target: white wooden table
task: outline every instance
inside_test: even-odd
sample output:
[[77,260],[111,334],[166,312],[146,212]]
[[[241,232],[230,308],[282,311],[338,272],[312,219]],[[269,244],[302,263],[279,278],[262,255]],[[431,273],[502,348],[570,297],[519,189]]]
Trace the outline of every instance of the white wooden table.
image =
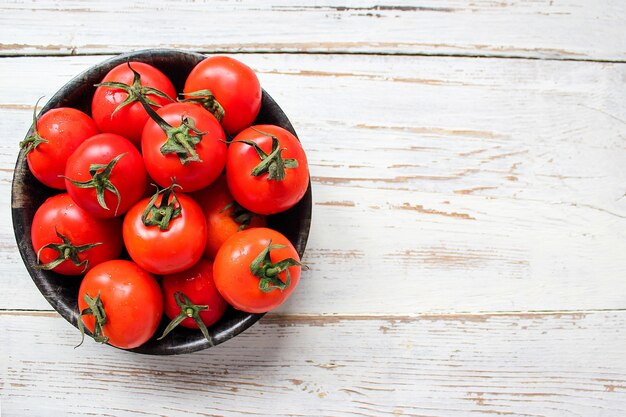
[[[310,1],[133,2],[59,1],[3,1],[0,8],[0,203],[3,216],[0,233],[0,400],[2,416],[252,416],[626,416],[626,42],[626,4],[623,0],[447,1]],[[308,153],[314,190],[313,225],[304,261],[310,266],[291,300],[240,336],[214,349],[176,357],[144,357],[88,342],[76,350],[79,333],[50,307],[31,282],[17,251],[10,219],[10,186],[19,143],[30,125],[33,104],[42,94],[48,98],[74,75],[113,54],[152,46],[232,54],[256,69],[263,86],[288,113]]]

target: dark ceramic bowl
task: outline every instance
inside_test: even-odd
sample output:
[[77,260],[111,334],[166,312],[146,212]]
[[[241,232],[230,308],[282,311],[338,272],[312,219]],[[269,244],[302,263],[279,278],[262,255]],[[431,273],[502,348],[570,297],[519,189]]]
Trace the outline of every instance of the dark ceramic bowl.
[[[12,213],[14,230],[19,250],[28,271],[39,290],[56,311],[76,327],[78,318],[77,299],[80,278],[61,276],[53,272],[32,268],[36,263],[36,255],[32,247],[31,236],[31,224],[36,210],[48,197],[59,192],[43,185],[30,173],[24,153],[20,152],[16,164],[12,187]],[[91,100],[95,90],[94,84],[100,82],[106,73],[114,67],[129,60],[148,63],[158,68],[169,77],[178,91],[182,91],[185,79],[193,67],[207,56],[200,54],[167,49],[150,49],[117,56],[94,66],[73,79],[56,93],[43,108],[40,114],[57,107],[73,107],[90,114]],[[215,324],[208,329],[213,343],[209,343],[200,332],[178,327],[163,340],[157,341],[155,337],[133,351],[139,353],[161,355],[187,353],[197,351],[219,344],[239,334],[260,319],[264,314],[249,314],[229,307],[224,316]],[[269,226],[284,234],[294,245],[299,255],[303,256],[310,227],[312,202],[310,184],[303,199],[293,209],[269,218]],[[255,124],[276,124],[296,135],[291,123],[278,105],[264,90],[261,109]],[[161,334],[168,320],[165,316],[156,334]]]

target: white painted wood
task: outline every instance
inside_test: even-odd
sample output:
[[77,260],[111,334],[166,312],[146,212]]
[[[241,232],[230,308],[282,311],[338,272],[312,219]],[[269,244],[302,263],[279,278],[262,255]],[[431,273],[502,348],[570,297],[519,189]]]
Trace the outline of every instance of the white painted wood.
[[2,30],[0,53],[7,55],[117,53],[156,45],[197,50],[238,52],[243,51],[386,53],[520,57],[576,59],[626,60],[626,37],[624,30],[626,3],[621,0],[458,1],[454,0],[417,2],[408,0],[345,1],[273,2],[252,0],[220,2],[183,2],[171,0],[145,1],[33,1],[4,1],[0,7],[0,26]]
[[269,316],[238,337],[218,347],[198,353],[176,357],[147,357],[97,345],[90,338],[78,349],[72,348],[79,340],[79,332],[55,314],[0,313],[1,385],[3,415],[14,417],[108,415],[120,417],[150,415],[227,416],[431,416],[448,417],[501,415],[512,416],[618,416],[626,414],[626,365],[624,361],[626,312],[398,317],[293,317]]
[[[626,197],[626,155],[624,151],[626,122],[626,64],[413,57],[286,55],[241,55],[259,74],[263,86],[275,97],[292,120],[309,155],[314,189],[313,223],[305,260],[311,266],[293,297],[280,311],[284,313],[399,314],[446,312],[623,308],[626,300]],[[20,83],[0,75],[0,210],[8,215],[10,182],[18,144],[30,124],[31,104],[41,95],[49,96],[69,78],[105,57],[0,59],[0,74],[20,74]],[[28,277],[16,251],[10,222],[0,225],[0,272],[9,284],[0,294],[0,308],[49,308]],[[41,77],[44,65],[49,76]]]

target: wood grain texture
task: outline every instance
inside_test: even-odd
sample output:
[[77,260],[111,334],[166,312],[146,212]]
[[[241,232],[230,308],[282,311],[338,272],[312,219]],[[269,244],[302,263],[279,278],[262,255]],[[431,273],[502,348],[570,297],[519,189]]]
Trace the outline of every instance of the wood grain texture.
[[[290,117],[308,153],[314,187],[313,225],[304,261],[310,266],[293,298],[281,309],[281,313],[408,314],[427,312],[454,312],[624,308],[626,300],[626,227],[626,165],[625,140],[626,64],[417,57],[298,55],[245,55],[245,61],[258,71],[262,83]],[[1,212],[9,214],[8,192],[18,144],[29,126],[32,103],[42,94],[49,96],[71,77],[104,57],[8,58],[0,60],[0,74],[20,73],[20,85],[4,75],[0,79],[0,193]],[[30,281],[15,249],[10,222],[0,225],[0,272],[9,283],[0,296],[0,308],[49,309]],[[43,65],[50,75],[41,77]]]
[[1,55],[25,55],[116,53],[157,45],[204,51],[256,52],[388,53],[511,57],[592,60],[626,60],[626,37],[623,32],[626,3],[620,0],[587,1],[583,0],[493,1],[489,0],[467,1],[452,0],[438,1],[383,0],[371,1],[315,1],[306,3],[246,0],[223,2],[184,2],[165,0],[142,2],[56,1],[5,1],[0,7],[0,25],[3,29],[0,50]]
[[221,346],[194,354],[168,358],[141,356],[98,345],[89,339],[78,350],[72,347],[80,340],[77,331],[54,313],[0,313],[1,378],[2,408],[5,416],[59,416],[110,415],[118,417],[150,415],[223,416],[428,416],[453,417],[501,415],[506,416],[618,416],[626,414],[626,364],[624,360],[626,311],[507,315],[471,315],[392,317],[347,317],[267,316],[249,330]]

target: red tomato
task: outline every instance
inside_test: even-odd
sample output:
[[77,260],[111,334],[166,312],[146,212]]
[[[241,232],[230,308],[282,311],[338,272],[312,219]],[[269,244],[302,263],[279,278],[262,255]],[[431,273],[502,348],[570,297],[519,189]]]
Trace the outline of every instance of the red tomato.
[[[161,121],[150,120],[146,123],[142,136],[142,151],[148,173],[160,186],[165,187],[170,186],[173,177],[185,192],[196,191],[209,185],[219,176],[225,166],[226,154],[225,134],[219,123],[212,114],[200,106],[192,103],[174,103],[163,107],[156,112]],[[186,123],[181,122],[186,119]]]
[[157,274],[170,274],[186,270],[195,264],[202,256],[206,243],[206,222],[201,209],[195,201],[189,196],[179,193],[172,195],[170,187],[149,199],[143,199],[130,208],[125,217],[123,224],[123,237],[128,253],[137,264],[148,271]]
[[40,268],[49,269],[64,275],[80,275],[91,269],[102,262],[117,258],[120,254],[122,249],[122,241],[121,220],[117,218],[109,219],[99,219],[92,216],[76,204],[66,192],[49,198],[39,207],[33,219],[31,231],[31,238],[34,251],[39,254]]
[[[228,134],[234,135],[253,124],[258,114],[261,106],[262,91],[257,77],[253,70],[238,60],[224,56],[214,56],[205,59],[195,66],[187,78],[184,88],[184,92],[187,97],[201,102],[210,110],[221,107],[223,111],[222,125]],[[209,90],[213,97],[200,93],[204,90]],[[200,92],[199,95],[188,95],[195,92]],[[213,113],[219,115],[219,110]],[[216,106],[215,101],[220,105]]]
[[226,310],[227,304],[216,288],[213,277],[213,264],[209,261],[202,259],[191,268],[177,274],[167,275],[162,278],[161,285],[163,294],[164,312],[172,321],[159,339],[163,337],[179,324],[184,327],[194,329],[200,328],[207,339],[211,341],[206,327],[216,323]]
[[[143,128],[149,117],[140,102],[136,98],[139,93],[155,108],[171,103],[176,96],[175,88],[169,79],[159,70],[151,65],[140,62],[130,62],[130,68],[128,63],[120,64],[107,73],[101,84],[96,90],[92,100],[92,113],[95,123],[102,132],[116,133],[129,139],[133,144],[139,148],[141,141],[141,135]],[[133,73],[133,69],[138,75]]]
[[268,215],[284,211],[297,204],[304,195],[308,187],[309,179],[308,165],[305,153],[298,139],[288,131],[280,127],[272,125],[257,125],[243,131],[233,139],[228,148],[226,168],[226,177],[231,194],[240,205],[253,212]]
[[217,252],[223,243],[232,235],[243,229],[257,227],[264,227],[267,223],[265,216],[259,215],[251,212],[243,208],[236,203],[228,190],[225,177],[221,175],[217,180],[208,187],[193,194],[192,197],[198,202],[204,213],[207,224],[207,242],[204,254],[208,259],[214,259]]
[[92,137],[82,143],[70,157],[67,162],[65,174],[68,193],[77,204],[94,216],[99,217],[116,217],[126,212],[130,206],[142,198],[148,182],[142,156],[132,143],[123,137],[115,134],[103,133]]
[[298,253],[286,237],[277,231],[265,228],[253,228],[232,235],[222,246],[218,252],[214,264],[214,278],[216,286],[227,302],[237,309],[251,313],[262,313],[276,308],[288,298],[298,284],[301,270]]
[[45,113],[37,120],[33,117],[36,124],[33,135],[21,142],[20,147],[25,150],[28,164],[31,171],[36,178],[46,186],[58,189],[65,189],[65,182],[63,176],[67,159],[82,142],[88,138],[99,133],[94,121],[86,114],[73,108],[56,108]]
[[163,310],[163,303],[160,288],[154,277],[132,262],[124,260],[113,260],[101,264],[91,270],[84,278],[79,289],[78,298],[78,307],[81,314],[82,322],[94,335],[96,341],[109,344],[124,349],[130,349],[140,346],[151,338],[155,332],[160,322]]

